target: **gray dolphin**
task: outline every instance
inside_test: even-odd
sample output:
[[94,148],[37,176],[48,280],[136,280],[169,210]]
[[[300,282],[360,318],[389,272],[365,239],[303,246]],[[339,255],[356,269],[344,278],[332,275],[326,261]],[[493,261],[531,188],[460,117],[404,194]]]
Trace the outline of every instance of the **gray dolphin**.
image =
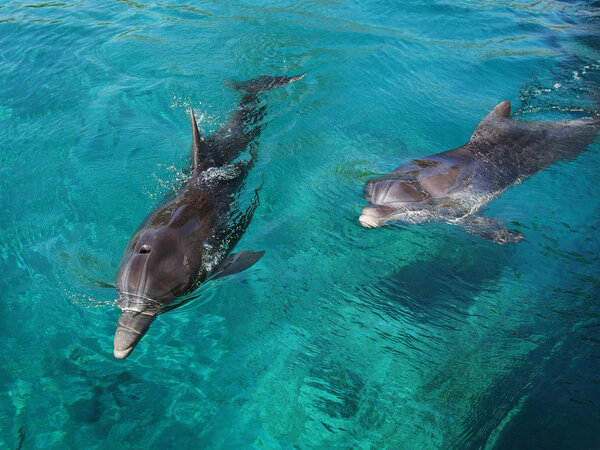
[[[228,122],[215,133],[204,139],[197,126],[194,114],[190,111],[193,138],[192,159],[189,178],[181,187],[178,195],[147,216],[127,246],[118,269],[116,287],[120,297],[119,306],[122,311],[114,338],[114,357],[121,359],[127,357],[147,331],[150,325],[158,315],[183,304],[181,297],[190,293],[205,281],[237,273],[252,266],[265,252],[248,252],[230,253],[248,226],[257,203],[256,196],[246,212],[238,210],[236,196],[255,160],[255,147],[253,142],[259,135],[265,106],[259,105],[259,92],[282,86],[302,78],[304,74],[291,77],[264,76],[246,82],[230,84],[243,94],[239,107]],[[249,154],[241,153],[249,147]]]
[[500,221],[483,216],[478,213],[485,205],[509,188],[522,182],[539,171],[557,161],[576,157],[594,138],[600,124],[600,116],[571,120],[544,122],[530,122],[518,121],[510,118],[510,102],[504,101],[496,106],[478,125],[468,143],[458,148],[415,160],[401,166],[388,175],[368,181],[364,189],[364,197],[371,205],[363,208],[359,221],[364,227],[371,228],[381,226],[391,221],[399,221],[411,224],[436,221],[459,225],[472,234],[499,243],[518,242],[524,237],[519,231],[507,229]]

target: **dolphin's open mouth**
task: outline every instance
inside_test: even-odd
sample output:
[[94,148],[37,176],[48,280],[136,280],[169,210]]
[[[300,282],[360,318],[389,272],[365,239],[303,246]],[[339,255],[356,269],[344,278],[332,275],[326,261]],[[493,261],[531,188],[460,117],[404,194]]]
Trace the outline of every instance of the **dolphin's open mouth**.
[[379,227],[385,225],[393,214],[394,209],[390,207],[379,205],[371,205],[363,208],[361,216],[359,217],[359,221],[362,226],[368,228],[372,228]]
[[379,226],[382,225],[383,221],[374,217],[364,214],[363,214],[359,217],[359,221],[362,226],[366,228],[374,228]]
[[118,322],[114,338],[114,356],[119,359],[126,358],[145,334],[153,320],[156,318],[156,314],[149,314],[142,312],[128,310],[124,310]]

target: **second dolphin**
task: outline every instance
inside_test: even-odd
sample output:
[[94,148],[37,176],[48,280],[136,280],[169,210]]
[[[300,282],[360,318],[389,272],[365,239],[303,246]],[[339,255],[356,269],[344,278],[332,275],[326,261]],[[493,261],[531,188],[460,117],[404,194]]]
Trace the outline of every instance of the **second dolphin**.
[[381,226],[391,221],[400,221],[406,223],[421,223],[431,221],[444,222],[461,226],[469,233],[499,243],[518,242],[524,237],[520,232],[508,229],[497,220],[480,215],[479,211],[488,203],[510,187],[523,181],[544,168],[562,159],[574,158],[594,139],[600,124],[600,116],[552,122],[530,122],[518,121],[510,118],[510,102],[504,101],[496,106],[478,125],[468,143],[458,148],[433,155],[402,165],[386,176],[368,181],[364,190],[365,199],[372,205],[363,208],[359,221],[364,227],[371,228]]

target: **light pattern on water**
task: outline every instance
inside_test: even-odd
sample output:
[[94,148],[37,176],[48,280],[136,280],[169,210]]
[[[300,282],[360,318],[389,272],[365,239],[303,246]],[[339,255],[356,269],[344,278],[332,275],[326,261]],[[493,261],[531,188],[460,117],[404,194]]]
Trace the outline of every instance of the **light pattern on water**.
[[[11,448],[133,448],[350,447],[371,448],[558,447],[592,448],[600,445],[597,429],[600,387],[598,247],[600,151],[597,141],[575,160],[558,163],[494,200],[485,212],[524,232],[526,239],[517,245],[499,246],[443,224],[365,230],[358,223],[364,182],[406,161],[462,145],[482,117],[501,100],[510,100],[519,120],[569,119],[597,113],[600,72],[597,2],[437,1],[312,2],[5,2],[0,8],[0,265],[1,277],[0,446]],[[143,217],[183,179],[191,141],[186,109],[193,106],[205,132],[215,131],[234,109],[238,99],[222,80],[252,78],[261,74],[295,74],[309,72],[302,81],[267,94],[267,122],[260,139],[259,160],[248,181],[250,187],[264,182],[255,216],[237,249],[267,252],[253,269],[204,287],[201,298],[159,318],[128,360],[112,358],[112,339],[119,312],[115,305],[114,274],[126,243]]]

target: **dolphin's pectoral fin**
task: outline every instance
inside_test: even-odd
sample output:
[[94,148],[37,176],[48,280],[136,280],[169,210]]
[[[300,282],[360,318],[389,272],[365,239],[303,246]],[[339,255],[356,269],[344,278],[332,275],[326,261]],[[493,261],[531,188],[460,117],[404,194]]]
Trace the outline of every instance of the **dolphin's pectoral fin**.
[[212,279],[214,280],[241,272],[251,267],[264,255],[265,251],[256,252],[244,251],[232,254],[221,263],[217,270],[216,275]]
[[470,215],[455,223],[463,228],[470,234],[481,237],[490,241],[501,244],[514,243],[520,242],[525,237],[522,233],[516,230],[511,230],[504,226],[499,220],[477,215]]

